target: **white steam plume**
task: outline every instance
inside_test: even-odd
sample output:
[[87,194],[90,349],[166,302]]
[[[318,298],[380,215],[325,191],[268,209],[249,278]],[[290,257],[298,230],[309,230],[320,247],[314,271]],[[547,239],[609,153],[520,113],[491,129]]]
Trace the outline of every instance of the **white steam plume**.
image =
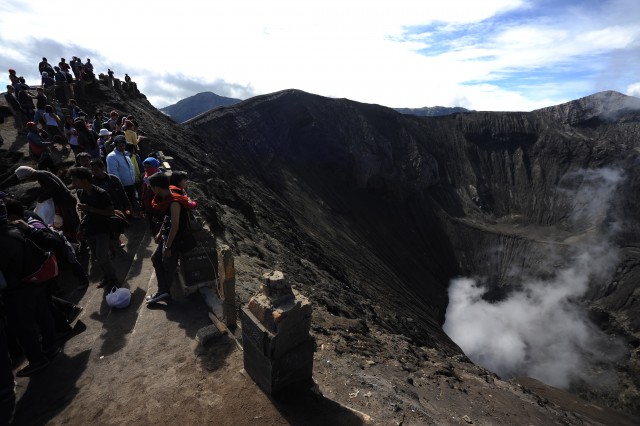
[[[562,267],[556,269],[549,279],[544,280],[522,277],[513,285],[517,288],[506,299],[493,303],[483,299],[486,289],[471,278],[453,279],[449,289],[449,302],[444,330],[463,350],[472,361],[495,372],[505,378],[521,375],[533,377],[553,386],[567,388],[573,379],[589,380],[588,368],[596,364],[611,361],[615,356],[617,344],[596,327],[587,317],[586,311],[574,302],[585,294],[589,286],[607,282],[618,260],[617,251],[610,242],[610,233],[599,229],[598,223],[605,219],[616,188],[622,180],[622,174],[619,170],[601,169],[584,171],[568,176],[559,194],[568,198],[564,201],[571,207],[567,224],[572,231],[584,234],[581,243],[575,245]],[[550,259],[549,271],[553,271],[558,258]]]

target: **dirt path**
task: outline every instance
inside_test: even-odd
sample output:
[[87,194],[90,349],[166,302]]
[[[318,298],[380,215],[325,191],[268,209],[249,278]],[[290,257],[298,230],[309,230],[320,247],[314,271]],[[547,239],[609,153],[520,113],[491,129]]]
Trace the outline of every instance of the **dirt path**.
[[79,302],[85,308],[75,326],[77,333],[65,343],[63,353],[45,371],[31,378],[18,378],[18,400],[15,419],[17,425],[51,424],[136,425],[159,424],[210,424],[227,425],[250,424],[257,420],[261,424],[338,424],[361,424],[356,416],[329,400],[311,393],[299,395],[284,402],[270,399],[243,372],[242,351],[234,337],[224,336],[203,347],[198,345],[195,336],[199,329],[210,324],[206,306],[198,293],[184,297],[176,282],[173,301],[149,309],[144,302],[145,294],[155,290],[156,282],[149,257],[155,244],[145,231],[146,225],[139,221],[129,230],[128,253],[121,253],[117,259],[119,276],[126,275],[125,284],[132,290],[132,304],[124,310],[110,309],[104,300],[104,291],[92,285]]

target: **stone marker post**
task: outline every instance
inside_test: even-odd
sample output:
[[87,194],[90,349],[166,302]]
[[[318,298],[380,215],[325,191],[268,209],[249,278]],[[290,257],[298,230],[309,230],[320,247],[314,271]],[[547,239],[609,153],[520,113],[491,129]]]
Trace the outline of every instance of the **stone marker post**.
[[237,318],[235,300],[235,271],[233,254],[229,246],[222,245],[217,248],[218,262],[218,287],[217,291],[223,302],[223,320],[226,326],[232,329],[236,327]]
[[261,290],[251,298],[247,306],[242,308],[241,313],[244,368],[254,381],[267,393],[273,394],[287,388],[300,387],[308,387],[312,385],[313,356],[315,349],[315,342],[310,333],[312,308],[309,300],[288,285],[283,273],[278,271],[263,274]]

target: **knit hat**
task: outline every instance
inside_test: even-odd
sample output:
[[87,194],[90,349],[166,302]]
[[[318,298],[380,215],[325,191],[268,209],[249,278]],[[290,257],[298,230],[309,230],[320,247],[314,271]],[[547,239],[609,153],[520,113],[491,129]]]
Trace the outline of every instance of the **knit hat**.
[[8,220],[7,210],[5,205],[4,202],[5,201],[0,200],[0,224],[6,224]]
[[27,166],[19,166],[15,171],[16,176],[21,180],[24,180],[30,177],[36,171],[34,168]]
[[160,163],[156,158],[152,157],[147,157],[143,162],[143,166],[147,164],[154,168],[158,168],[160,167]]

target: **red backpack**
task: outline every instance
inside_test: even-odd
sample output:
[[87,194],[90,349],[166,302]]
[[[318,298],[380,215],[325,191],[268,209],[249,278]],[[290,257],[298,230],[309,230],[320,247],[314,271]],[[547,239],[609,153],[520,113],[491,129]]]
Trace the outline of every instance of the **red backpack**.
[[[22,272],[22,277],[21,281],[25,283],[36,284],[46,282],[58,276],[59,272],[57,259],[54,253],[50,251],[45,251],[29,238],[21,234],[21,238],[24,243],[24,250]],[[13,233],[9,235],[17,236]]]

